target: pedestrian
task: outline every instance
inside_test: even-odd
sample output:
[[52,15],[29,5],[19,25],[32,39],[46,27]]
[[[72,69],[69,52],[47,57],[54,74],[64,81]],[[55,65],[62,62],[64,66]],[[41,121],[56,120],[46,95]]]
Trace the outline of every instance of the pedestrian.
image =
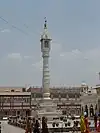
[[97,131],[100,132],[100,118],[99,116],[99,121],[97,127]]
[[36,122],[34,126],[34,133],[40,133],[40,125],[37,119]]
[[86,113],[84,117],[84,118],[86,129],[85,133],[90,133],[89,123],[88,118]]
[[80,123],[80,127],[81,133],[85,133],[86,132],[86,128],[85,124],[84,115],[82,113]]
[[34,133],[35,122],[35,118],[33,118],[32,123],[32,133]]
[[31,133],[31,120],[29,120],[29,117],[26,122],[26,126],[25,133]]
[[78,133],[78,126],[77,121],[74,121],[74,123],[72,129],[72,133],[74,133],[76,131]]
[[97,130],[97,114],[95,112],[94,118],[95,130]]
[[1,133],[1,121],[0,123],[0,133]]
[[25,133],[28,133],[28,128],[26,126]]
[[42,117],[42,133],[49,133],[47,123],[47,118],[46,117]]

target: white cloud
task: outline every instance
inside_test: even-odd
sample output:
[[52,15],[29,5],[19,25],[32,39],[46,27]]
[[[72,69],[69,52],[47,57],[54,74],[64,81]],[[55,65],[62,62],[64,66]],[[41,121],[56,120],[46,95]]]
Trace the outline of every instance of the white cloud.
[[[100,62],[99,64],[98,60],[100,57],[100,52],[99,54],[100,47],[96,49],[92,49],[85,51],[81,51],[78,49],[74,49],[70,51],[63,52],[62,46],[59,44],[52,44],[52,50],[50,56],[50,71],[51,83],[52,85],[67,84],[65,85],[78,84],[78,86],[80,82],[80,85],[83,80],[84,80],[88,83],[94,83],[95,85],[97,78],[97,71],[99,71],[100,66]],[[39,71],[41,76],[42,66],[42,60],[39,60],[41,61],[37,61],[33,62],[32,67],[33,65],[32,69],[33,69],[38,73]],[[42,57],[40,58],[42,59]]]
[[22,59],[22,57],[20,53],[10,53],[12,54],[8,54],[7,57],[8,59],[12,59],[16,60],[16,59],[21,61]]
[[60,57],[63,59],[70,60],[77,59],[81,58],[79,57],[82,56],[81,50],[80,52],[78,49],[77,49],[70,51],[66,52],[62,52],[60,53]]
[[27,55],[26,55],[22,58],[27,59],[33,59],[35,57]]
[[[62,45],[58,44],[52,44],[52,50],[50,54],[50,62],[49,60],[50,71],[51,85],[80,85],[82,81],[84,81],[89,84],[95,84],[99,81],[97,81],[98,76],[97,73],[99,72],[100,68],[100,64],[99,60],[100,56],[100,47],[97,48],[84,51],[80,51],[79,49],[73,49],[70,51],[66,51],[62,49]],[[41,56],[39,61],[38,59],[39,57],[31,55],[25,55],[23,56],[19,53],[10,53],[12,54],[7,54],[9,55],[5,58],[9,61],[5,64],[3,62],[0,66],[3,69],[0,69],[0,71],[1,75],[5,68],[7,75],[10,73],[16,73],[14,76],[15,79],[16,78],[17,83],[16,83],[14,78],[13,80],[13,82],[17,84],[18,83],[29,84],[37,85],[41,85],[42,79],[42,58]],[[10,78],[12,79],[11,74],[10,74]],[[20,78],[18,76],[19,74]],[[20,63],[17,62],[19,61]],[[10,63],[10,67],[9,65]]]
[[100,56],[100,47],[97,47],[97,48],[86,51],[85,56],[86,57],[89,59],[93,60],[98,61],[97,57],[98,59]]
[[25,59],[25,60],[34,59],[34,57],[30,55],[25,55],[23,56],[19,53],[11,53],[7,55],[7,59],[12,59],[16,60],[16,59],[21,61]]
[[11,31],[9,30],[11,29],[1,29],[1,32],[4,32],[2,33],[6,32],[6,33]]
[[[82,51],[81,51],[78,49],[74,49],[70,51],[62,52],[64,51],[60,45],[59,48],[57,52],[52,54],[52,60],[51,65],[52,75],[51,73],[52,79],[51,77],[53,84],[55,83],[53,82],[54,80],[56,84],[60,82],[63,84],[71,84],[75,83],[77,84],[84,80],[88,82],[86,83],[92,84],[96,84],[98,76],[97,77],[97,73],[100,69],[100,65],[99,61],[100,55],[100,47],[93,49]],[[53,67],[53,71],[52,69]],[[56,78],[56,82],[55,80]]]

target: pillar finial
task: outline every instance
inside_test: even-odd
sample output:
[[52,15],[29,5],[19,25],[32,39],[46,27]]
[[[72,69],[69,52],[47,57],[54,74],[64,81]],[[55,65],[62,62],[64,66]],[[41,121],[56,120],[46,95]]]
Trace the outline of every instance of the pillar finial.
[[47,21],[46,17],[44,18],[45,22],[44,25],[44,29],[47,29]]

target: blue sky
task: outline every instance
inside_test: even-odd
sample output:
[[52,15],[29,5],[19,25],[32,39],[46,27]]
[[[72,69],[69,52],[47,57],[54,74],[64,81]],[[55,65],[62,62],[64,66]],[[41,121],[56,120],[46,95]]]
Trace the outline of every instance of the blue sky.
[[[18,86],[21,85],[23,86],[27,84],[41,86],[42,72],[42,62],[40,44],[40,35],[43,30],[44,17],[46,16],[48,21],[48,29],[50,34],[52,38],[52,44],[50,63],[51,86],[54,85],[61,85],[61,86],[65,85],[69,86],[70,85],[80,85],[83,80],[88,84],[92,86],[98,83],[98,73],[100,70],[100,61],[99,63],[100,54],[100,7],[99,9],[100,4],[100,0],[49,0],[5,0],[0,0],[0,16],[9,22],[7,23],[0,19],[0,79],[0,85]],[[13,25],[20,29],[24,31],[24,33],[12,27]]]

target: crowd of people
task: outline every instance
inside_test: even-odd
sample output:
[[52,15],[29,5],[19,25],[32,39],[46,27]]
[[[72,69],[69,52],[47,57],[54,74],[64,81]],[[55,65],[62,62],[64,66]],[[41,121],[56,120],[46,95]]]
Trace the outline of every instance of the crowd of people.
[[[40,133],[40,125],[39,120],[37,120],[33,119],[32,123],[30,119],[27,120],[27,121],[25,133],[33,133],[31,132],[36,133]],[[47,122],[47,118],[46,117],[42,117],[42,128],[41,133],[50,133],[48,131]]]
[[[90,133],[90,127],[89,126],[90,124],[88,116],[86,112],[83,112],[85,113],[81,115],[80,127],[81,133]],[[100,114],[95,114],[94,117],[94,125],[95,131],[100,132]]]
[[[36,133],[41,133],[39,132],[45,133],[49,133],[47,123],[47,118],[46,117],[42,117],[42,127],[40,132],[40,126],[41,128],[39,121],[40,120],[37,120],[33,119],[32,121],[29,119],[27,119],[27,121],[25,133],[33,133],[31,132]],[[90,129],[90,125],[89,118],[87,114],[87,112],[83,112],[85,113],[82,113],[80,120],[80,129],[81,133],[90,133],[91,132]],[[94,117],[94,127],[96,132],[100,132],[100,114],[95,114]]]

